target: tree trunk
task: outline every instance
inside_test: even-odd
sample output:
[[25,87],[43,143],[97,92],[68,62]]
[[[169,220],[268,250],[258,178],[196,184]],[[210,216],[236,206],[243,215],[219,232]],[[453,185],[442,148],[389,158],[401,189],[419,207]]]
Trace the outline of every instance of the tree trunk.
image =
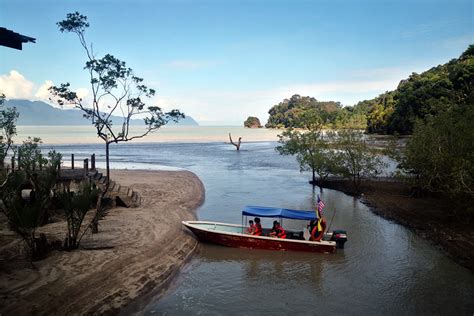
[[99,220],[102,216],[103,211],[103,207],[102,203],[105,196],[109,188],[110,182],[110,173],[109,154],[109,150],[110,142],[106,141],[106,180],[105,187],[103,191],[99,197],[98,200],[96,207],[96,212],[93,219],[91,223],[91,232],[94,234],[98,233],[98,224]]
[[42,233],[37,237],[33,237],[32,244],[32,254],[31,252],[32,258],[31,256],[32,261],[36,261],[45,258],[49,251],[49,247],[46,236]]
[[94,234],[98,233],[98,225],[99,215],[101,207],[102,196],[99,196],[99,199],[96,206],[96,211],[94,215],[94,217],[91,223],[91,230],[92,234]]
[[238,142],[239,143],[234,143],[231,136],[231,133],[229,133],[229,135],[230,143],[235,146],[238,151],[240,150],[241,142],[242,137],[239,137]]
[[98,232],[98,221],[94,219],[94,220],[91,224],[91,230],[92,234],[97,234]]
[[109,157],[109,148],[110,144],[107,140],[106,145],[106,187],[108,188],[109,183],[110,179],[110,174]]
[[360,192],[360,177],[355,174],[353,176],[353,182],[355,190],[354,194],[359,194]]

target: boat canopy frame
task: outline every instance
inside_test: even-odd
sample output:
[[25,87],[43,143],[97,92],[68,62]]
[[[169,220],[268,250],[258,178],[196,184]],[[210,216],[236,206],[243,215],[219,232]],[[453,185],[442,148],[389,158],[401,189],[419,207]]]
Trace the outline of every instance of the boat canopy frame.
[[246,206],[242,212],[242,216],[268,217],[279,218],[283,218],[299,220],[314,220],[318,219],[317,211],[299,210],[295,210],[291,209],[270,207],[258,206]]

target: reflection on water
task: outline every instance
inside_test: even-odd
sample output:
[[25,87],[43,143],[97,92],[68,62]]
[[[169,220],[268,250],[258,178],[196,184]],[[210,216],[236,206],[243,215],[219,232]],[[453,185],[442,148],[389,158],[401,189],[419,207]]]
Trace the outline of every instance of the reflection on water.
[[[335,214],[332,227],[347,229],[349,239],[345,249],[333,255],[228,248],[202,244],[198,253],[179,277],[175,284],[161,300],[152,300],[144,312],[172,315],[179,314],[266,314],[273,315],[293,313],[298,314],[461,314],[472,315],[474,308],[474,276],[467,270],[454,263],[434,247],[401,226],[376,216],[356,199],[334,190],[315,191],[307,182],[309,174],[299,174],[297,165],[292,157],[281,157],[274,150],[275,143],[271,142],[245,143],[245,150],[238,152],[231,146],[222,143],[144,144],[127,144],[112,147],[113,167],[149,169],[156,169],[163,165],[189,169],[201,178],[206,188],[206,201],[198,212],[199,219],[236,223],[241,223],[241,209],[246,205],[278,206],[295,209],[311,209],[318,193],[324,201],[328,220]],[[99,165],[103,162],[102,145],[77,145],[73,146],[56,146],[57,150],[66,153],[99,154]],[[284,227],[297,229],[305,227],[306,222],[285,220]],[[272,223],[270,219],[263,222],[268,226]]]

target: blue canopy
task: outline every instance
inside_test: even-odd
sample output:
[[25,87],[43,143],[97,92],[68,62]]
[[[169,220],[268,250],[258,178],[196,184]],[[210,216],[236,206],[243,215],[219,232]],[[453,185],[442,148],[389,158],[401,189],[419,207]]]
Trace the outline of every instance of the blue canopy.
[[242,215],[248,216],[265,217],[275,217],[292,219],[305,220],[310,220],[317,219],[316,211],[294,210],[282,208],[267,207],[257,206],[246,206],[242,212]]

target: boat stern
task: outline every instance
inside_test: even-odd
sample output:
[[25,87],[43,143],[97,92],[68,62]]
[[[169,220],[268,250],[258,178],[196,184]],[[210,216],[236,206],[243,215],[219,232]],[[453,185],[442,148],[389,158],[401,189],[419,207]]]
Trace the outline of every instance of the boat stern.
[[336,248],[340,249],[344,249],[344,246],[347,241],[347,234],[345,230],[334,230],[332,233],[331,239],[329,240],[337,242],[336,243]]

